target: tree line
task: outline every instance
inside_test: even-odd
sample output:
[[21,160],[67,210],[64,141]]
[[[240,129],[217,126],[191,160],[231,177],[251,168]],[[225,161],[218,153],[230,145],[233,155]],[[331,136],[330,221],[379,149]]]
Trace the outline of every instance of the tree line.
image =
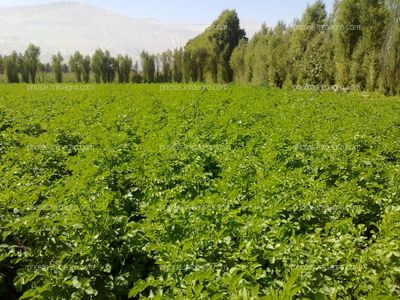
[[328,14],[325,5],[319,0],[307,8],[300,20],[295,20],[290,27],[281,22],[273,28],[264,27],[249,41],[243,39],[235,49],[230,60],[235,76],[235,80],[241,82],[267,83],[272,86],[280,87],[298,84],[356,86],[368,91],[380,90],[386,94],[400,94],[400,0],[343,0],[335,2],[333,13]]
[[386,94],[400,94],[400,0],[336,0],[333,11],[328,15],[325,4],[320,0],[313,4],[308,6],[300,19],[294,20],[290,25],[280,22],[273,28],[263,25],[260,31],[249,40],[240,25],[236,11],[232,10],[223,11],[216,21],[200,35],[191,40],[182,48],[153,54],[143,51],[138,62],[133,63],[132,59],[126,55],[112,56],[108,50],[97,49],[92,56],[84,56],[78,51],[71,56],[66,64],[60,52],[53,56],[51,63],[41,64],[39,60],[40,48],[31,44],[23,54],[14,51],[11,55],[0,57],[0,72],[5,72],[8,82],[35,82],[37,71],[53,72],[55,82],[62,82],[64,72],[73,72],[77,82],[89,82],[92,74],[95,82],[143,83],[164,82],[207,82],[222,83],[233,82],[262,84],[275,87],[283,87],[297,85],[338,85],[345,86],[356,85],[364,90],[371,91],[379,90]]

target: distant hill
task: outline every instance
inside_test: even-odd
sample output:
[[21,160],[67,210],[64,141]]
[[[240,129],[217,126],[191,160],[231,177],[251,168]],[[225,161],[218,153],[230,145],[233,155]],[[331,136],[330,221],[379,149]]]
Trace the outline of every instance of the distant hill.
[[[207,26],[200,24],[170,24],[155,20],[147,19],[137,19],[114,13],[99,7],[75,2],[62,2],[50,4],[33,6],[0,7],[0,54],[7,54],[14,50],[22,52],[30,42],[39,45],[42,51],[41,61],[49,61],[51,56],[60,50],[66,58],[76,50],[80,51],[84,54],[92,54],[96,48],[109,49],[112,54],[127,54],[137,60],[142,49],[152,53],[156,53],[183,46],[191,39],[202,32]],[[261,24],[251,21],[243,21],[242,26],[250,36],[260,29]]]

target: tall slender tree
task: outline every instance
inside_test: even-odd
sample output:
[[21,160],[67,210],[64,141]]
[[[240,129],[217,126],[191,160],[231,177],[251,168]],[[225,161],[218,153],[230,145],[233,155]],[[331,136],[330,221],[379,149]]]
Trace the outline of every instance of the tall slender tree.
[[87,83],[90,81],[91,62],[91,60],[90,56],[86,55],[82,60],[82,77],[84,82]]
[[18,69],[18,55],[16,51],[13,51],[11,55],[5,57],[4,60],[4,67],[7,80],[8,83],[17,83],[19,82]]
[[82,81],[83,65],[83,58],[82,54],[78,51],[77,51],[70,57],[69,61],[68,66],[69,64],[69,70],[74,73],[75,73],[75,75],[77,82],[81,82]]
[[396,94],[400,94],[400,0],[388,0],[385,2],[388,13],[387,22],[386,21],[385,40],[381,52],[381,60],[380,88],[383,93],[392,95]]
[[95,80],[96,83],[100,83],[102,78],[103,67],[102,67],[104,56],[104,52],[100,49],[96,49],[95,52],[92,57],[92,69],[94,74]]
[[29,83],[29,80],[30,76],[28,62],[26,58],[26,57],[21,54],[19,54],[18,57],[18,73],[21,74],[21,82],[25,83]]
[[56,53],[58,54],[52,56],[52,68],[55,76],[55,80],[57,83],[61,83],[62,81],[62,68],[61,66],[64,59],[60,52]]
[[130,79],[130,76],[132,68],[132,60],[129,56],[125,55],[126,56],[118,55],[116,60],[117,66],[118,82],[121,83],[128,83]]
[[[359,0],[342,0],[337,3],[337,8],[334,25],[337,29],[334,33],[336,72],[336,83],[340,85],[347,85],[351,83],[350,68],[353,55],[361,36],[359,12],[360,6]],[[342,30],[344,29],[351,29],[349,30]]]
[[232,53],[231,59],[230,60],[230,64],[234,74],[234,80],[237,82],[242,83],[246,82],[245,71],[245,56],[247,48],[247,41],[244,39],[242,39]]
[[183,49],[181,48],[179,49],[175,49],[173,54],[172,71],[172,81],[175,82],[182,82],[183,78]]
[[161,81],[164,82],[168,82],[172,81],[172,71],[173,59],[173,55],[172,51],[169,50],[164,52],[161,55],[161,70],[162,68],[161,77]]
[[0,74],[3,74],[4,72],[4,60],[2,55],[0,55]]
[[156,73],[155,56],[150,54],[145,51],[142,51],[140,56],[143,76],[144,82],[149,83],[154,82],[156,78]]
[[361,35],[355,47],[352,57],[352,61],[350,71],[351,78],[353,84],[358,85],[370,91],[374,90],[376,88],[379,75],[379,58],[381,49],[384,42],[385,19],[386,15],[384,4],[384,2],[380,0],[359,0],[358,13],[359,18]]
[[26,50],[24,56],[25,63],[29,74],[30,80],[33,83],[37,82],[36,81],[36,76],[38,69],[40,61],[39,58],[41,52],[39,47],[34,45],[35,44],[30,44]]

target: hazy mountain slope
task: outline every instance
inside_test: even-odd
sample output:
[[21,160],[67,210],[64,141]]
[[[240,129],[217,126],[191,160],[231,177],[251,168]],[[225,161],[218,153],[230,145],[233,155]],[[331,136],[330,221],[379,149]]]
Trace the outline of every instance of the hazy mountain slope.
[[[96,48],[108,49],[114,54],[120,53],[129,55],[136,59],[142,49],[154,53],[183,46],[187,41],[200,33],[205,29],[205,25],[193,24],[167,24],[155,20],[137,19],[110,12],[104,9],[89,5],[73,2],[61,2],[44,5],[16,7],[0,7],[0,54],[8,54],[14,49],[22,52],[31,41],[42,48],[42,59],[47,62],[53,54],[60,50],[64,56],[68,57],[73,51],[78,50],[85,54],[92,54]],[[244,21],[244,26],[250,35],[260,28],[258,22]]]

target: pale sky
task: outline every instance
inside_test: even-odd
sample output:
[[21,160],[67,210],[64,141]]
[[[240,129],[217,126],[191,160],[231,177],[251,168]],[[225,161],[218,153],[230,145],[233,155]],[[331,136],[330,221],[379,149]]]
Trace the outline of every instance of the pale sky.
[[[111,11],[131,16],[137,18],[148,18],[175,23],[202,24],[209,24],[218,16],[223,9],[236,9],[241,19],[247,19],[266,23],[271,26],[275,25],[277,21],[282,20],[289,24],[295,18],[300,18],[305,9],[308,4],[312,4],[314,0],[200,0],[196,1],[180,0],[78,0],[77,2],[81,2],[105,8]],[[0,6],[35,5],[61,1],[41,0],[0,0]],[[327,7],[329,13],[332,9],[334,0],[325,0]]]

